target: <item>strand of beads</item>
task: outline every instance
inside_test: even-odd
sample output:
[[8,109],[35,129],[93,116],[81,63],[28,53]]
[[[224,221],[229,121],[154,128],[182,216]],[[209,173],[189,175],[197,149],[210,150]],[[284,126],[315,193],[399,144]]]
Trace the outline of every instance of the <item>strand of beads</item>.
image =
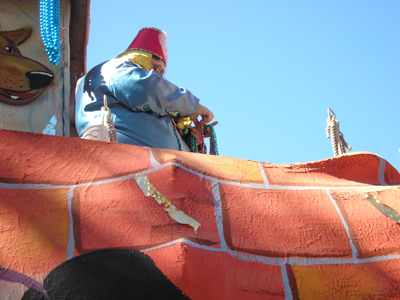
[[200,125],[199,126],[199,135],[201,143],[200,144],[200,153],[206,154],[206,148],[204,142],[204,126]]
[[192,134],[190,137],[190,148],[191,152],[195,153],[199,152],[197,150],[196,140],[194,136]]
[[200,139],[200,151],[198,151],[198,148],[196,144],[196,140],[194,136],[192,135],[190,139],[190,144],[191,152],[198,153],[204,153],[205,155],[206,151],[204,141],[204,135],[206,131],[207,128],[210,128],[211,132],[210,147],[210,154],[213,155],[219,155],[218,150],[217,139],[214,127],[212,125],[208,124],[203,126],[199,125]]
[[217,142],[217,138],[215,130],[213,126],[209,124],[204,126],[204,130],[206,130],[206,128],[210,128],[211,132],[210,147],[210,154],[213,155],[219,155]]
[[50,62],[56,65],[59,63],[60,51],[60,4],[59,0],[40,0],[40,23],[42,39],[46,49]]
[[204,141],[203,131],[204,129],[202,125],[199,125],[199,131],[200,145],[199,143],[200,152],[199,150],[196,141],[195,137],[192,135],[191,134],[190,140],[191,152],[197,153],[201,153],[205,154],[206,152]]

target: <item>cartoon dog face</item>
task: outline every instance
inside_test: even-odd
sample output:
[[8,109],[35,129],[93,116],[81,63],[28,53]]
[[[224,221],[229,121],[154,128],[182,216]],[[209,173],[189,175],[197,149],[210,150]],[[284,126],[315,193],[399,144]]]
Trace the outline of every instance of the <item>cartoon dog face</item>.
[[30,103],[42,94],[46,87],[50,85],[54,78],[54,74],[46,67],[38,62],[23,56],[17,47],[30,37],[32,30],[30,27],[25,28],[13,31],[0,31],[0,102],[10,105],[18,106]]

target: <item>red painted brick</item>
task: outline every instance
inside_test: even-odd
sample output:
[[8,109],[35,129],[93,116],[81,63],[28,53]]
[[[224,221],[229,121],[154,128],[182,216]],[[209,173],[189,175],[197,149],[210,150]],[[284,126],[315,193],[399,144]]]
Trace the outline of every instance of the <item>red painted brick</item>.
[[42,183],[60,185],[67,185],[93,181],[122,176],[151,168],[150,159],[150,150],[142,147],[111,143],[107,143],[80,139],[45,135],[14,131],[0,130],[0,167],[2,171],[0,175],[0,181],[10,183]]
[[[380,161],[376,154],[359,152],[340,156],[314,162],[292,164],[278,165],[263,163],[262,164],[270,185],[297,186],[321,186],[325,187],[340,186],[378,185],[379,185],[378,172]],[[389,181],[396,181],[400,176],[397,171],[387,165]]]
[[222,202],[224,231],[225,238],[228,246],[233,249],[260,255],[283,257],[291,256],[310,257],[348,257],[351,253],[350,243],[338,213],[328,196],[325,190],[274,190],[246,188],[220,184]]
[[205,299],[210,300],[229,299],[246,300],[279,299],[284,299],[284,290],[280,266],[270,265],[248,261],[236,258],[227,253],[213,251],[192,247],[184,243],[179,243],[173,245],[149,251],[145,251],[155,262],[158,268],[177,286],[193,300],[201,300]]
[[395,254],[400,254],[400,225],[391,220],[376,209],[365,197],[366,192],[372,193],[382,202],[391,207],[395,210],[400,213],[400,190],[397,186],[392,188],[380,188],[378,192],[376,188],[363,189],[337,190],[331,191],[332,197],[336,200],[345,220],[349,227],[351,236],[358,253],[358,257],[362,258],[386,255]]
[[390,185],[394,185],[395,184],[400,185],[400,174],[391,164],[387,163],[386,165],[384,177],[386,183]]
[[152,149],[155,159],[162,164],[169,162],[178,163],[190,169],[202,174],[218,179],[243,183],[264,183],[257,162],[233,158],[184,152],[160,149]]
[[169,166],[148,175],[150,182],[178,208],[201,224],[196,234],[191,226],[178,224],[164,210],[164,206],[160,205],[151,197],[146,197],[137,185],[134,179],[86,187],[77,188],[74,192],[73,207],[75,224],[75,236],[78,253],[83,253],[97,249],[112,248],[126,248],[143,249],[172,241],[184,237],[197,243],[211,246],[220,247],[220,242],[217,230],[214,212],[213,199],[211,192],[211,182],[174,166]]

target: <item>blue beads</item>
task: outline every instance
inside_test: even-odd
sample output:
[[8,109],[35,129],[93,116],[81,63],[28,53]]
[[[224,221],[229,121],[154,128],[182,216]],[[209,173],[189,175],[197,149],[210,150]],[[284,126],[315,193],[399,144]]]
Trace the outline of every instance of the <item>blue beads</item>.
[[46,49],[50,62],[56,65],[59,63],[60,51],[60,5],[59,0],[40,0],[40,23],[42,39]]
[[192,134],[190,137],[190,144],[191,152],[197,153],[198,152],[197,148],[196,141],[195,137]]

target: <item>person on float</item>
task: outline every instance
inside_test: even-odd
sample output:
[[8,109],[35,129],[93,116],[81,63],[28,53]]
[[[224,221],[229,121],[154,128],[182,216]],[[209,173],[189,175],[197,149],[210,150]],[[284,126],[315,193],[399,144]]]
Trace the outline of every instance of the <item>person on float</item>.
[[[196,125],[204,125],[210,122],[214,116],[212,112],[199,103],[199,99],[186,89],[178,87],[163,78],[163,74],[168,63],[166,40],[167,36],[165,32],[155,28],[148,27],[140,30],[128,49],[117,57],[96,66],[78,81],[75,98],[75,121],[78,134],[81,137],[93,127],[102,123],[101,108],[104,104],[104,95],[106,95],[112,118],[118,137],[118,142],[127,144],[186,151],[191,151],[174,126],[170,118],[170,113],[178,113],[182,116],[189,116]],[[194,129],[193,133],[197,141],[199,137],[198,130]],[[201,120],[197,121],[200,115]]]

